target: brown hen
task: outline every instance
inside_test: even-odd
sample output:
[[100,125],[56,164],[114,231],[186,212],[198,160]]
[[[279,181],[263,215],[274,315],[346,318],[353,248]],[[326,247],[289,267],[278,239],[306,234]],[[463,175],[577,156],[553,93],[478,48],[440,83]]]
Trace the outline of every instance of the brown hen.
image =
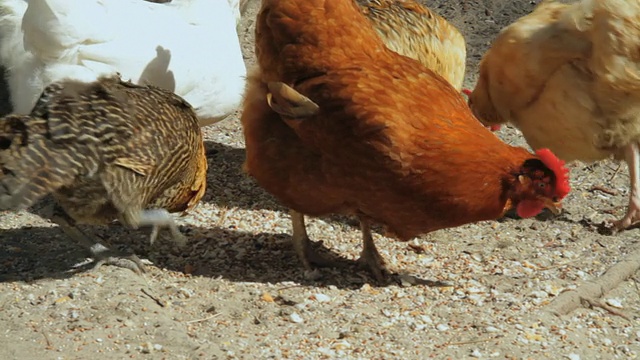
[[535,156],[524,149],[504,144],[476,120],[460,94],[442,78],[416,61],[387,49],[354,2],[339,0],[263,0],[256,27],[256,50],[259,67],[249,79],[242,118],[247,154],[245,169],[258,183],[292,210],[294,246],[305,267],[310,269],[312,263],[331,264],[312,250],[305,228],[303,214],[318,216],[334,213],[353,214],[360,218],[364,244],[361,258],[379,281],[383,279],[383,262],[374,245],[370,229],[372,221],[383,224],[402,241],[435,230],[499,217],[514,206],[521,216],[534,216],[545,207],[558,211],[559,202],[569,191],[566,170],[552,153],[542,150]]
[[118,78],[103,78],[93,83],[66,82],[54,83],[46,88],[30,115],[10,115],[0,121],[0,210],[24,210],[46,195],[52,194],[57,203],[53,218],[70,237],[89,248],[98,264],[108,263],[140,271],[145,269],[136,256],[122,258],[76,228],[75,224],[105,225],[117,220],[134,229],[146,225],[152,225],[151,242],[155,240],[159,227],[168,227],[177,243],[185,244],[186,238],[179,231],[170,212],[184,212],[197,204],[205,192],[207,165],[202,136],[196,115],[190,105],[177,95],[153,86],[140,86],[122,81]]

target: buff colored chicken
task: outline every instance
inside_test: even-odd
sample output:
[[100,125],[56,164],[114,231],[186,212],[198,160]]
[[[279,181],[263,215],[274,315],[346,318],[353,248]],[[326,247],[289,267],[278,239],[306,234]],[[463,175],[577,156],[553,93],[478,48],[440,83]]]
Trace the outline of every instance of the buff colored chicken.
[[92,84],[69,81],[48,85],[30,115],[10,115],[0,120],[0,210],[18,210],[27,208],[48,194],[52,194],[57,203],[53,218],[70,238],[89,248],[97,264],[111,264],[132,269],[138,272],[145,270],[137,256],[124,257],[111,251],[95,239],[80,231],[74,224],[107,225],[116,220],[131,228],[152,225],[151,243],[156,239],[160,227],[168,227],[174,239],[181,245],[187,240],[180,232],[170,213],[187,211],[197,204],[205,192],[207,164],[202,136],[194,110],[181,98],[165,90],[151,86],[140,86],[124,82],[117,78],[102,78]]
[[569,191],[567,169],[549,150],[541,150],[535,153],[503,143],[475,119],[460,93],[444,79],[415,60],[388,49],[354,2],[341,0],[263,0],[256,24],[256,52],[259,69],[249,78],[241,121],[246,143],[245,171],[291,210],[294,248],[305,268],[311,270],[313,265],[333,265],[313,249],[305,229],[304,215],[319,216],[335,213],[354,215],[359,218],[363,236],[363,248],[360,260],[380,282],[385,280],[384,261],[376,249],[370,227],[373,222],[382,224],[401,241],[436,230],[499,217],[512,207],[523,217],[534,216],[545,208],[558,212],[561,200]]
[[444,78],[460,92],[464,80],[466,56],[466,46],[464,38],[458,29],[441,16],[413,0],[355,0],[362,12],[371,23],[388,48],[402,55],[415,59]]
[[628,209],[624,218],[613,222],[614,229],[622,230],[640,221],[640,52],[640,2],[621,0],[585,0],[571,4],[565,4],[548,1],[543,2],[531,13],[502,30],[481,62],[479,80],[470,98],[470,106],[479,119],[487,124],[510,122],[520,129],[532,148],[549,148],[566,161],[578,160],[590,162],[612,157],[625,160],[630,170],[631,189]]

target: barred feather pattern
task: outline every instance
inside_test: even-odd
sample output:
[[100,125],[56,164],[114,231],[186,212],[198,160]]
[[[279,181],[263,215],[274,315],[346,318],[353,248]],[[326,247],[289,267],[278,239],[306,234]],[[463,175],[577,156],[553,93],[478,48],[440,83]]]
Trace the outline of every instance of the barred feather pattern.
[[29,116],[11,115],[0,121],[0,209],[24,209],[48,194],[52,194],[67,213],[80,224],[106,224],[115,220],[127,221],[146,208],[163,208],[170,212],[184,211],[194,206],[204,194],[207,164],[202,136],[194,110],[186,101],[172,93],[153,86],[141,86],[122,81],[117,77],[106,77],[92,83],[68,81],[55,83],[47,87]]

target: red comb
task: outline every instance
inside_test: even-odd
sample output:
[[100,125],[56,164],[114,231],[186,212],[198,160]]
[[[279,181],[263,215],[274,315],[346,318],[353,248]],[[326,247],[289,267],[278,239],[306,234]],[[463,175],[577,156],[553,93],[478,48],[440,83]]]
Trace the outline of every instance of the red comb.
[[556,157],[549,149],[544,148],[536,151],[536,154],[546,167],[553,171],[556,177],[556,193],[557,197],[561,199],[565,197],[570,191],[569,178],[569,170],[564,166],[565,162]]
[[467,95],[465,96],[470,96],[472,93],[472,91],[468,89],[464,88],[466,89],[463,89],[461,90],[463,94]]

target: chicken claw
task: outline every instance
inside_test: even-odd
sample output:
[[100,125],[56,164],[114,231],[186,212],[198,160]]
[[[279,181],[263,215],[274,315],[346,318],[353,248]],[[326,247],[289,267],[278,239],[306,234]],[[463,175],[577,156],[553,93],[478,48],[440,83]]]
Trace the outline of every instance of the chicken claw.
[[129,220],[131,224],[135,229],[139,226],[150,225],[153,227],[150,237],[150,244],[153,245],[158,235],[160,227],[168,227],[176,244],[181,247],[186,245],[187,239],[180,231],[170,213],[164,209],[152,209],[150,210],[144,210],[139,213],[137,218]]
[[88,249],[91,253],[95,264],[93,268],[95,271],[103,265],[112,265],[131,270],[138,274],[146,272],[145,266],[137,256],[133,255],[124,255],[112,250],[100,243],[97,239],[86,234],[76,227],[75,221],[66,214],[59,206],[55,205],[52,213],[51,220],[60,226],[60,227],[66,235],[80,245]]
[[105,265],[110,265],[128,269],[139,275],[146,272],[146,268],[142,260],[134,254],[128,255],[108,255],[113,254],[113,250],[112,250],[97,242],[91,247],[91,252],[96,260],[93,269],[94,271]]
[[356,261],[368,269],[379,283],[384,283],[386,280],[386,275],[388,272],[385,266],[385,261],[379,253],[376,247],[372,236],[369,222],[361,218],[360,221],[363,238],[363,249],[360,258]]
[[268,87],[270,92],[267,95],[267,101],[270,107],[276,112],[283,116],[294,118],[308,117],[314,115],[318,112],[319,107],[316,103],[289,86],[281,82],[269,82]]
[[307,271],[314,271],[312,264],[321,267],[340,267],[345,266],[340,262],[329,258],[322,254],[315,251],[314,250],[311,245],[311,241],[308,236],[304,221],[304,215],[294,210],[290,210],[290,213],[292,221],[293,232],[292,237],[293,245],[298,257]]

